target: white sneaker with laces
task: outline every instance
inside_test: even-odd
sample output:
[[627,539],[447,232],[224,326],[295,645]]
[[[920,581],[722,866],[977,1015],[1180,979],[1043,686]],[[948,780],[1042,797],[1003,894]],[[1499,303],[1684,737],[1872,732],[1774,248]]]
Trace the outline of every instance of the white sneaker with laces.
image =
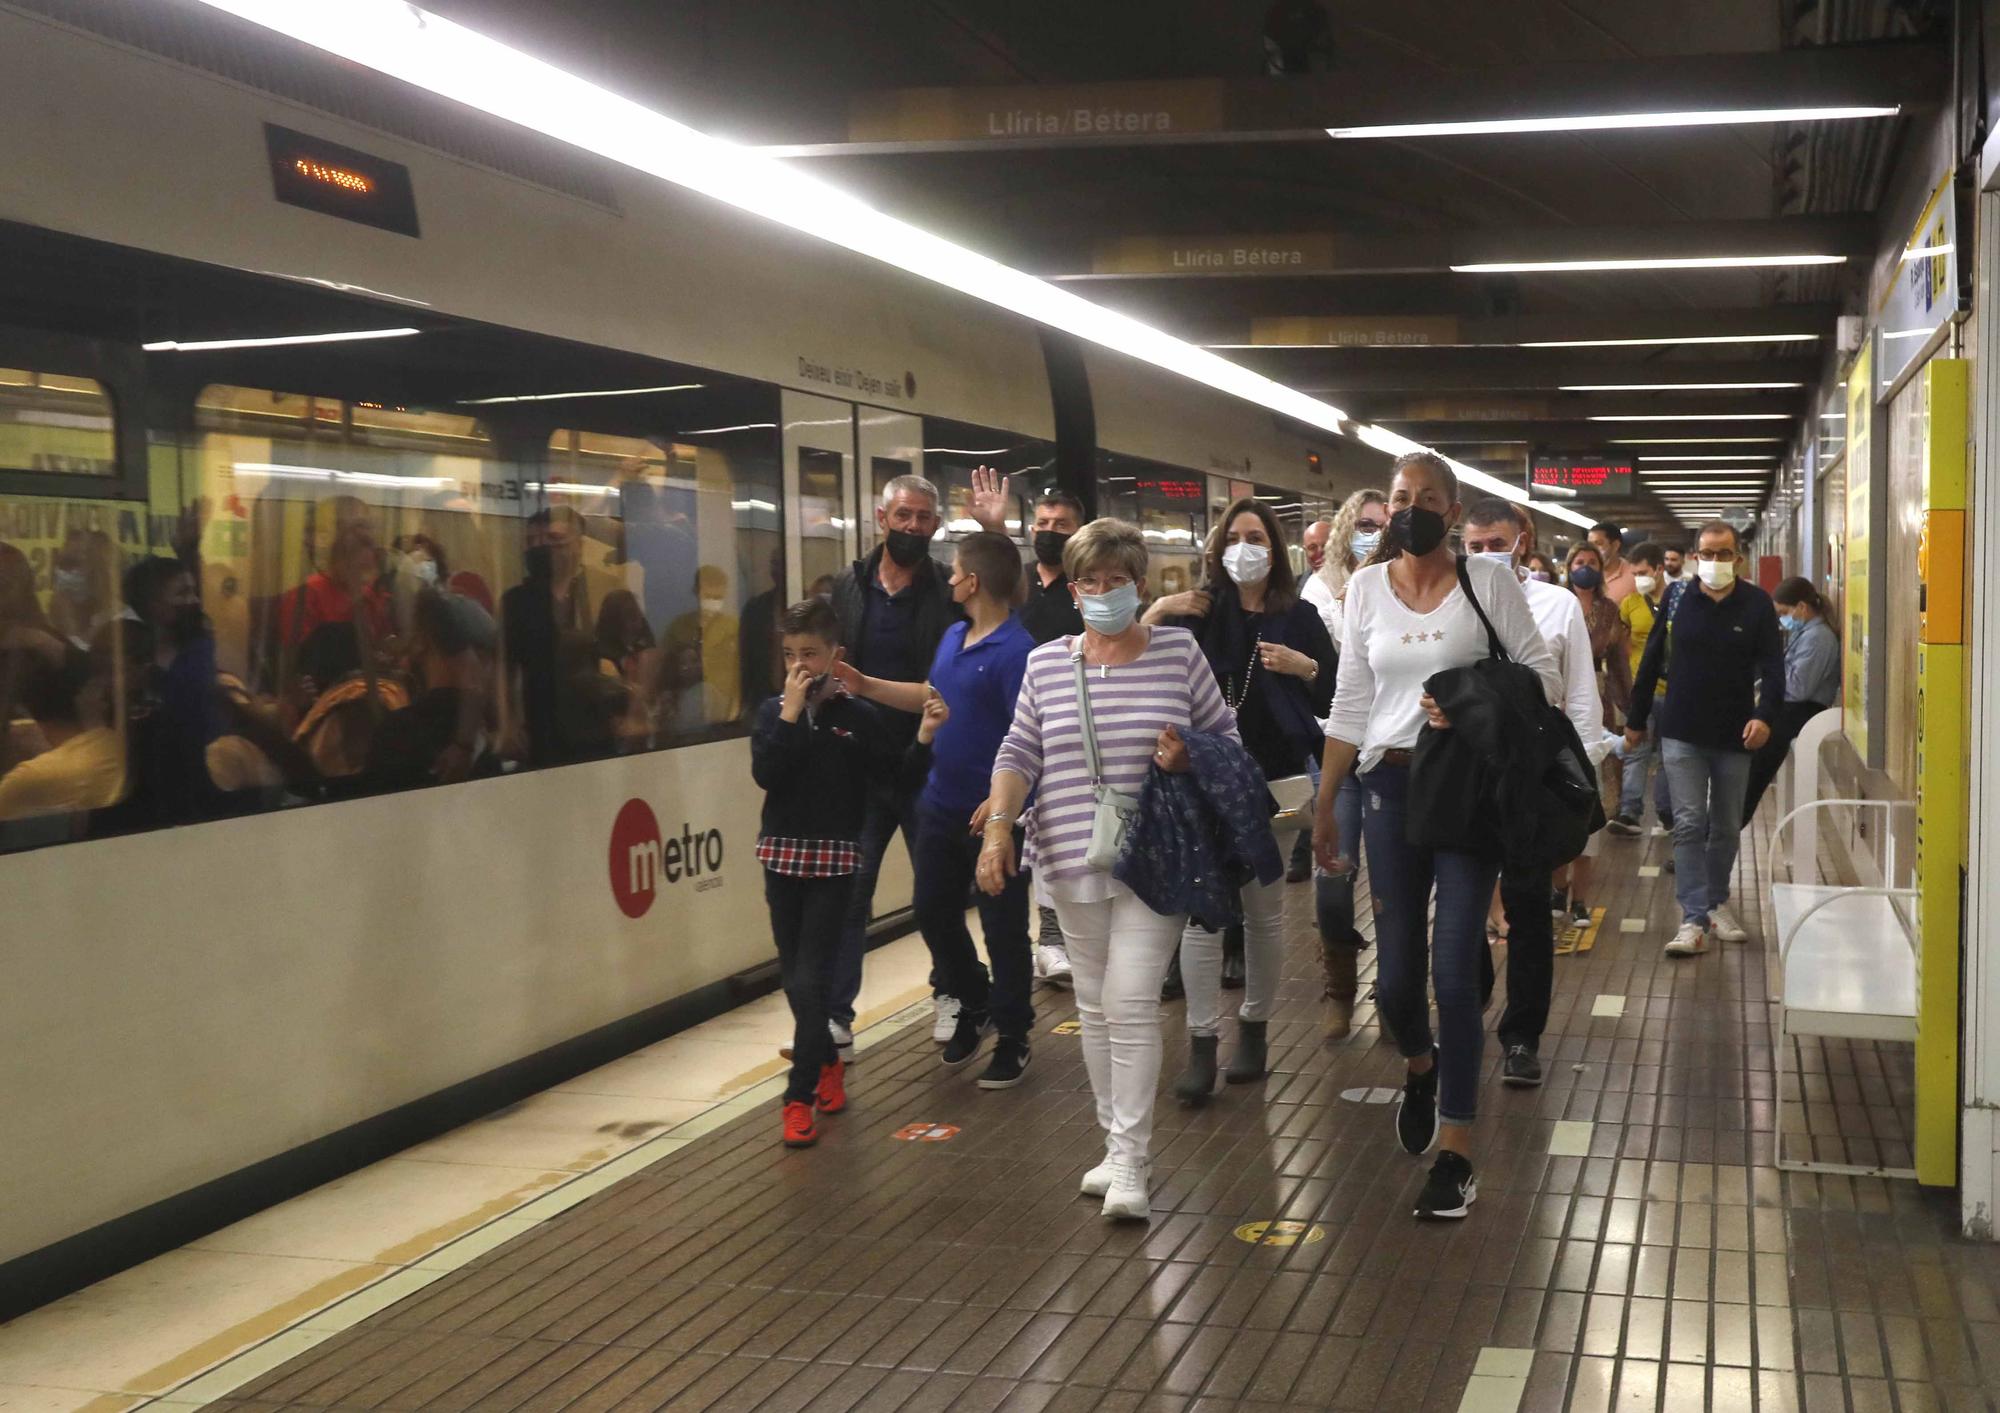
[[1685,921],[1664,948],[1665,954],[1671,956],[1689,956],[1700,955],[1706,952],[1706,932],[1699,924]]
[[1050,987],[1069,989],[1073,983],[1073,972],[1064,947],[1052,944],[1042,944],[1037,947],[1036,967],[1041,979]]
[[1726,903],[1710,909],[1710,929],[1719,940],[1730,943],[1744,943],[1748,941],[1748,932]]
[[1081,1180],[1079,1188],[1080,1195],[1092,1198],[1103,1198],[1111,1187],[1113,1175],[1113,1160],[1107,1155],[1098,1165],[1085,1173]]
[[957,998],[948,996],[935,996],[934,1004],[933,1040],[940,1045],[949,1042],[956,1030],[962,1004]]
[[1146,1220],[1150,1217],[1149,1164],[1131,1159],[1112,1159],[1108,1165],[1111,1170],[1111,1181],[1104,1198],[1103,1217],[1112,1220]]

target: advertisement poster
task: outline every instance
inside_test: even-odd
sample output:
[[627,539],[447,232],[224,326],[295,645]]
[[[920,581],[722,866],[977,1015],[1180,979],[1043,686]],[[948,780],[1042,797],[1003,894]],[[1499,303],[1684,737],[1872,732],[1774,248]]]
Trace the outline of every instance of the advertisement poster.
[[1873,392],[1871,349],[1865,347],[1857,360],[1848,383],[1846,556],[1844,656],[1843,729],[1863,761],[1871,761],[1868,720],[1869,602],[1869,534]]

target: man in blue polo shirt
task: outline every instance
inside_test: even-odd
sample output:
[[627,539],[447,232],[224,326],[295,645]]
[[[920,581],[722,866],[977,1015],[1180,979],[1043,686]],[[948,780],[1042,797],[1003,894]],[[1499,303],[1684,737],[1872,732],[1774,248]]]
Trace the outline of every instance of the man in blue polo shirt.
[[[1664,950],[1675,957],[1705,953],[1709,933],[1726,942],[1744,942],[1749,934],[1727,906],[1753,753],[1766,742],[1784,701],[1783,639],[1769,595],[1736,575],[1743,559],[1736,530],[1717,520],[1702,527],[1696,552],[1697,588],[1684,593],[1672,613],[1667,632],[1655,631],[1649,638],[1634,681],[1626,733],[1627,747],[1636,748],[1644,739],[1648,717],[1657,708],[1663,763],[1668,775],[1674,822],[1676,896],[1684,918]],[[1653,689],[1663,672],[1668,685],[1657,704]]]
[[921,711],[927,693],[941,696],[949,713],[930,747],[929,775],[917,803],[913,853],[914,913],[932,958],[938,989],[959,1003],[955,1028],[941,1055],[946,1067],[960,1069],[975,1059],[987,1034],[997,1029],[999,1040],[978,1085],[991,1090],[1017,1084],[1029,1063],[1033,970],[1028,927],[1029,879],[1018,874],[1000,895],[975,894],[992,974],[981,961],[964,918],[982,840],[971,828],[973,814],[987,798],[995,756],[1009,728],[1034,637],[1011,610],[1023,571],[1019,551],[1007,535],[982,530],[959,541],[949,587],[953,603],[970,617],[946,629],[930,667],[928,684],[843,674],[851,692],[902,711]]

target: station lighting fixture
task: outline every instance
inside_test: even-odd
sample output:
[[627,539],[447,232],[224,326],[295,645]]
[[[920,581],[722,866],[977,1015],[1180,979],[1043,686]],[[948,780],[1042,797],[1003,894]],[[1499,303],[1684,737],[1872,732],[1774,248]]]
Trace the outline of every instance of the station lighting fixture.
[[409,337],[420,333],[419,329],[411,327],[255,338],[223,339],[184,342],[169,340],[141,344],[144,352],[198,352],[347,342]]
[[1654,346],[1711,345],[1742,343],[1816,342],[1820,336],[1815,333],[1759,334],[1563,340],[1523,341],[1514,346],[1525,348],[1649,347]]
[[1786,439],[1778,437],[1750,437],[1639,438],[1613,439],[1611,445],[1628,446],[1753,444],[1780,444]]
[[1642,462],[1731,462],[1749,460],[1778,460],[1778,453],[1744,452],[1731,454],[1675,454],[1641,455],[1637,459]]
[[619,397],[702,389],[702,383],[637,388],[589,390],[553,393],[514,395],[461,400],[459,406],[477,406],[572,400],[584,398]]
[[1558,390],[1566,392],[1662,392],[1685,391],[1749,391],[1792,390],[1802,388],[1804,384],[1798,381],[1741,381],[1735,382],[1628,383],[1587,385],[1559,385]]
[[1840,254],[1797,253],[1792,254],[1691,257],[1646,257],[1535,261],[1491,262],[1451,265],[1450,270],[1455,273],[1488,274],[1552,273],[1814,266],[1846,263],[1848,257]]
[[[1353,423],[1340,409],[1154,328],[883,212],[855,194],[756,150],[720,140],[405,0],[201,0],[214,8],[482,112],[892,266],[1333,434],[1347,435]],[[1466,466],[1462,479],[1484,492],[1524,502],[1524,487]]]
[[1441,136],[1517,134],[1669,128],[1847,120],[1897,116],[1901,107],[1892,105],[1697,110],[1538,117],[1334,127],[1325,130],[1334,139],[1405,139]]
[[1670,414],[1613,414],[1588,416],[1585,420],[1596,422],[1636,422],[1691,421],[1715,422],[1728,421],[1789,421],[1792,415],[1783,413],[1674,413]]

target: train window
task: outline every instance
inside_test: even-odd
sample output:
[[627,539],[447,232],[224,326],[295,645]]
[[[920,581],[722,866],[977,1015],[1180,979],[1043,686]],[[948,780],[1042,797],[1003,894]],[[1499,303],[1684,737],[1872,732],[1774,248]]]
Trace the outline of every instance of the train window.
[[846,565],[842,508],[842,474],[844,459],[840,452],[802,446],[798,450],[800,497],[801,581],[807,595],[831,594],[833,581]]
[[0,367],[0,470],[103,477],[116,475],[116,445],[113,401],[103,385],[92,379],[33,369]]
[[1004,517],[1006,533],[1024,545],[1032,538],[1033,499],[1053,482],[1054,447],[1047,442],[975,425],[937,419],[925,419],[925,474],[940,488],[945,533],[933,546],[933,554],[948,564],[951,541],[980,527],[971,514],[974,469],[985,465],[1009,477],[1009,498]]
[[1202,579],[1201,556],[1208,527],[1205,478],[1179,468],[1113,453],[1100,453],[1099,512],[1138,524],[1147,542],[1152,568],[1149,575],[1152,593],[1163,596],[1199,586]]

